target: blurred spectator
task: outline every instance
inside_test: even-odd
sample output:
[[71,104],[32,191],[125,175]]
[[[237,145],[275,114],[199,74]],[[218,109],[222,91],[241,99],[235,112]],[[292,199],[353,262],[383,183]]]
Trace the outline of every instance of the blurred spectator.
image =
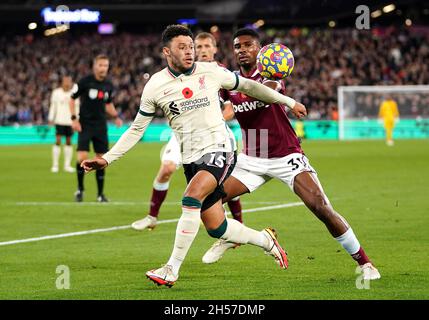
[[[74,78],[79,78],[90,72],[90,58],[100,53],[105,53],[109,56],[111,63],[110,77],[116,89],[114,102],[124,120],[132,121],[137,111],[142,90],[151,75],[164,67],[161,56],[160,34],[134,34],[124,33],[106,36],[95,34],[75,36],[67,33],[52,37],[35,37],[31,35],[10,37],[0,36],[0,125],[15,123],[30,123],[41,124],[47,122],[50,92],[58,86],[62,75],[69,74]],[[291,48],[295,56],[296,64],[291,77],[286,79],[287,94],[302,102],[307,106],[310,119],[337,119],[337,87],[341,85],[382,85],[429,84],[429,55],[428,36],[414,34],[405,29],[388,28],[383,32],[361,31],[353,29],[306,30],[301,33],[300,29],[280,30],[271,29],[261,35],[265,43],[280,42]],[[232,31],[216,33],[219,45],[217,60],[231,69],[236,69],[232,51]],[[410,110],[403,114],[422,115],[421,102],[411,98],[412,102],[405,104]],[[371,97],[361,103],[372,110],[362,111],[364,115],[377,114],[377,102]],[[156,117],[164,122],[162,111],[158,109]],[[401,100],[397,104],[401,109]]]

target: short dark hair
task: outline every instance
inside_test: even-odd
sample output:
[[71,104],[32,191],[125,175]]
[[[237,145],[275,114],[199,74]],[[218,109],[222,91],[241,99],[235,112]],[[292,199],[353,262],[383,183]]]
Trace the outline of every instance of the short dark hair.
[[168,25],[165,29],[162,34],[162,40],[163,46],[168,46],[171,40],[176,37],[179,36],[188,36],[192,38],[193,38],[193,35],[191,31],[186,27],[182,25],[176,25]]
[[233,38],[234,39],[237,37],[245,35],[251,36],[252,37],[259,41],[260,41],[260,37],[258,33],[253,29],[249,28],[242,28],[240,29],[239,29],[234,33]]

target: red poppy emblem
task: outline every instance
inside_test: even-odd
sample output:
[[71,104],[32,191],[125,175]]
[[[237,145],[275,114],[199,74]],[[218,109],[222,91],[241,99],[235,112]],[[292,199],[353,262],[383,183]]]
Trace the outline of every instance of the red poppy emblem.
[[98,99],[102,99],[104,96],[104,95],[103,91],[98,91],[97,99],[98,97]]
[[189,99],[193,96],[193,92],[190,88],[186,88],[182,90],[182,92],[183,96],[187,99]]

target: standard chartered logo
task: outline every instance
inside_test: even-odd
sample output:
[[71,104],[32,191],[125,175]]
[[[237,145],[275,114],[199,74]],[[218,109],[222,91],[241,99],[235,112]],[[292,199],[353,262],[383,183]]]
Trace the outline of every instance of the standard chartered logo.
[[182,112],[185,111],[202,108],[210,106],[210,101],[207,96],[203,98],[200,98],[189,100],[184,101],[180,103],[180,109]]

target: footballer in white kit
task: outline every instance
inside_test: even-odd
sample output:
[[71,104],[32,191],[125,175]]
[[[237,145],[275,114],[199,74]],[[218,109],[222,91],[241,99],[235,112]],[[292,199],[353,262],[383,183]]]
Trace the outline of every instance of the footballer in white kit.
[[[131,226],[134,230],[141,231],[147,229],[151,230],[156,227],[161,207],[167,196],[171,179],[176,170],[182,165],[182,157],[179,144],[174,134],[172,134],[168,142],[163,148],[161,156],[161,164],[153,183],[148,214],[143,218],[133,222]],[[196,60],[200,62],[211,62],[215,61],[215,55],[217,51],[217,43],[215,37],[210,33],[202,32],[197,34],[194,41],[195,47]],[[242,207],[239,197],[230,200],[227,204],[233,217],[238,221],[242,222]],[[234,112],[231,103],[221,102],[223,116],[226,121],[231,120],[234,116]]]
[[[59,172],[59,159],[61,151],[61,138],[63,135],[66,139],[66,143],[63,148],[64,154],[64,171],[72,173],[76,170],[71,165],[73,152],[71,142],[71,138],[73,134],[72,125],[71,114],[69,106],[69,102],[72,92],[72,88],[73,84],[71,76],[63,76],[62,79],[61,87],[54,89],[51,95],[49,112],[48,117],[49,124],[55,125],[56,135],[56,142],[52,149],[52,165],[51,172],[55,173]],[[77,102],[77,109],[79,106],[79,102]]]
[[[218,93],[221,88],[236,89],[239,83],[238,76],[223,68],[219,67],[217,63],[195,62],[191,68],[184,73],[179,73],[168,67],[153,75],[143,90],[139,113],[130,129],[138,125],[140,130],[145,129],[154,115],[156,107],[160,107],[164,112],[174,133],[173,139],[177,139],[177,145],[172,148],[180,148],[181,158],[188,181],[190,181],[195,173],[195,168],[187,165],[193,164],[204,165],[206,170],[213,174],[218,181],[218,188],[203,201],[201,209],[203,211],[210,207],[223,196],[222,182],[231,172],[235,163],[234,159],[236,147],[235,138],[223,118]],[[133,134],[124,139],[128,135],[124,135],[112,149],[107,153],[103,157],[109,164],[124,154],[130,145],[138,141]]]
[[180,267],[198,231],[201,218],[210,236],[241,244],[250,244],[260,247],[269,255],[273,257],[282,269],[286,269],[288,264],[286,254],[278,242],[275,230],[268,228],[258,232],[233,219],[226,218],[222,204],[222,197],[226,195],[223,189],[223,182],[231,173],[235,164],[235,141],[223,118],[218,93],[221,88],[239,91],[270,103],[281,103],[287,105],[299,116],[303,116],[307,113],[305,107],[294,100],[252,80],[245,79],[213,63],[194,62],[195,53],[191,31],[182,25],[171,25],[164,30],[162,38],[163,44],[163,53],[167,60],[167,67],[152,76],[143,91],[140,108],[135,120],[110,151],[101,157],[83,161],[82,166],[86,171],[101,170],[120,158],[140,140],[154,115],[156,107],[160,107],[164,112],[179,143],[185,173],[188,183],[182,199],[182,214],[177,225],[175,241],[172,253],[167,263],[159,268],[148,271],[145,276],[159,285],[171,286],[178,280]]
[[[139,113],[144,116],[149,117],[154,116],[156,107],[161,107],[169,121],[171,127],[178,141],[184,164],[189,164],[199,159],[204,155],[211,152],[233,152],[236,148],[235,141],[223,118],[220,106],[218,91],[223,87],[235,89],[238,84],[238,77],[227,70],[219,67],[216,63],[195,62],[192,68],[186,73],[178,74],[169,67],[154,75],[146,85],[142,97]],[[199,112],[191,112],[197,110]]]

